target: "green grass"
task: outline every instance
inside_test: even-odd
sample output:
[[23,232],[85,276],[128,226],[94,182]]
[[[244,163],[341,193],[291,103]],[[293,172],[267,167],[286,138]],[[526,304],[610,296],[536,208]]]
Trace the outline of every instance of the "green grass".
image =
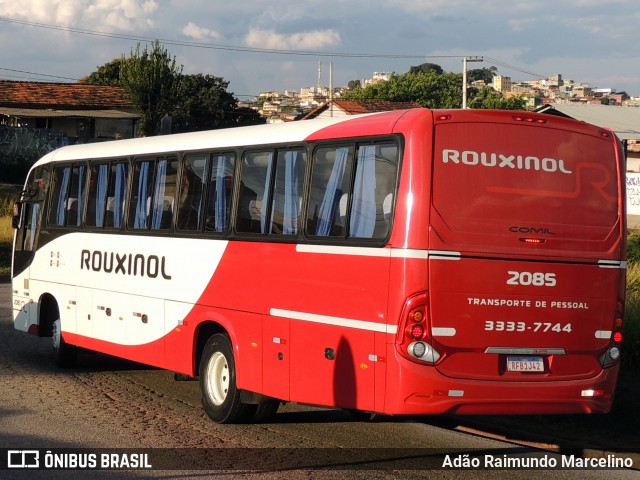
[[13,205],[16,199],[19,187],[12,185],[0,184],[0,281],[7,280],[10,276],[11,253],[12,249],[13,234],[12,221]]
[[629,264],[627,272],[627,284],[626,305],[623,344],[623,366],[629,366],[640,371],[640,262],[633,262]]

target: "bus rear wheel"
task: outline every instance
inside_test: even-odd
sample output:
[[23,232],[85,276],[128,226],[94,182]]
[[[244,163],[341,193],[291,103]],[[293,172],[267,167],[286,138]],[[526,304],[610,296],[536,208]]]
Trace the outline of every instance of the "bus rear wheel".
[[52,338],[54,361],[57,366],[62,367],[71,367],[75,365],[77,358],[77,349],[75,346],[67,344],[62,337],[60,319],[56,319],[52,325]]
[[224,334],[215,334],[209,338],[203,351],[199,369],[199,373],[202,402],[205,411],[210,418],[219,423],[239,423],[250,419],[255,411],[255,406],[243,403],[240,399],[240,393],[236,385],[236,370],[232,347],[229,337]]

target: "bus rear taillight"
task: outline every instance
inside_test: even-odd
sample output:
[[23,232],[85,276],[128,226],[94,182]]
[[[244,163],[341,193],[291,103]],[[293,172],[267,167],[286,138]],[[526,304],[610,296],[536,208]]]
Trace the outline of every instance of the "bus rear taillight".
[[619,344],[622,342],[623,336],[622,332],[618,331],[616,331],[613,336],[613,339],[615,343]]
[[431,343],[429,322],[427,312],[427,294],[421,294],[413,297],[407,301],[403,310],[401,327],[397,341],[397,346],[401,354],[409,359],[432,364],[436,363],[441,356],[433,347]]
[[613,344],[600,358],[600,362],[603,367],[608,367],[616,363],[620,359],[621,351],[621,346],[623,339],[622,326],[623,328],[624,306],[624,302],[619,300],[618,305],[616,318],[614,322],[614,330],[612,336]]

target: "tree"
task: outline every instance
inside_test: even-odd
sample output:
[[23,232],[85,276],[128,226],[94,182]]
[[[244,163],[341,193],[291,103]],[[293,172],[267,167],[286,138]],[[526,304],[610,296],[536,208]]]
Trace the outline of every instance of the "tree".
[[493,82],[493,78],[497,73],[497,69],[494,65],[493,67],[478,69],[472,69],[467,72],[467,77],[470,82],[481,80],[483,80],[487,85]]
[[222,78],[211,75],[182,75],[182,69],[175,66],[175,57],[172,61],[156,40],[150,53],[146,48],[141,53],[139,44],[130,58],[117,58],[100,67],[93,73],[80,81],[84,83],[119,86],[123,88],[136,109],[144,115],[140,130],[143,135],[153,135],[159,132],[162,117],[166,114],[171,117],[171,132],[184,132],[264,123],[264,119],[255,110],[237,105],[237,99],[227,91],[229,83]]
[[171,59],[166,49],[157,40],[153,42],[151,52],[146,46],[142,51],[139,43],[134,51],[132,50],[130,59],[122,62],[120,66],[120,83],[133,105],[142,115],[139,125],[140,135],[147,136],[154,135],[160,130],[160,122],[163,116],[174,111],[183,93],[184,85],[182,74],[182,67],[177,67],[175,57]]
[[198,131],[244,125],[264,123],[261,116],[254,110],[245,108],[238,108],[236,98],[226,90],[229,83],[222,78],[211,75],[196,74],[183,76],[183,93],[180,101],[172,115],[174,132]]
[[94,72],[80,80],[80,83],[94,84],[98,85],[115,86],[121,86],[120,79],[120,73],[122,65],[128,60],[123,57],[121,58],[117,58],[101,66]]
[[387,82],[382,82],[363,88],[359,87],[346,93],[342,98],[354,100],[388,101],[405,102],[415,102],[425,107],[434,108],[461,108],[462,75],[449,72],[437,75],[436,71],[401,74],[393,74]]
[[253,125],[264,124],[266,121],[266,119],[260,115],[257,111],[251,108],[247,107],[238,107],[233,110],[227,124],[228,127]]
[[196,74],[183,76],[183,94],[179,103],[172,113],[174,132],[197,131],[223,127],[229,114],[237,105],[236,99],[225,90],[229,84],[220,77],[209,75]]
[[469,108],[484,109],[520,110],[524,110],[526,107],[526,100],[521,97],[512,97],[506,98],[500,93],[494,90],[490,87],[486,87],[474,94],[468,103]]
[[[349,100],[389,101],[402,102],[415,102],[425,107],[432,108],[462,108],[462,74],[447,72],[438,75],[434,70],[426,72],[419,71],[399,75],[393,74],[388,82],[381,82],[364,88],[358,87],[345,93],[342,97]],[[475,88],[468,88],[468,106],[472,108],[525,109],[525,101],[519,97],[507,98],[490,88],[486,88],[480,91]]]
[[411,66],[408,73],[427,73],[431,72],[435,73],[439,75],[444,73],[444,72],[441,66],[433,63],[424,63],[417,66]]

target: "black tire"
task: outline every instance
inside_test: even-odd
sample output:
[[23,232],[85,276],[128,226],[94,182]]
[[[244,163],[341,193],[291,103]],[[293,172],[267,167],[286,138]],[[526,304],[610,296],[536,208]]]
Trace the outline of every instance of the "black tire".
[[62,337],[60,320],[56,319],[52,325],[52,340],[54,361],[57,366],[62,368],[73,367],[76,363],[78,350],[75,346],[67,344]]
[[228,336],[223,334],[215,334],[208,339],[202,354],[199,371],[199,377],[203,408],[208,416],[217,423],[240,423],[249,420],[255,411],[255,405],[248,405],[240,402],[240,393],[236,385],[236,372],[232,346]]

